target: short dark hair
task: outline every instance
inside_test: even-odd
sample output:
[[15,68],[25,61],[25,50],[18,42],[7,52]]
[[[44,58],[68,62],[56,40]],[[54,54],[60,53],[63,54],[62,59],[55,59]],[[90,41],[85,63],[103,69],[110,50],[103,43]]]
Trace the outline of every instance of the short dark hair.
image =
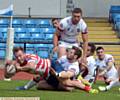
[[82,9],[80,8],[74,8],[72,12],[73,13],[81,13],[82,15]]
[[20,50],[24,52],[24,48],[22,47],[14,47],[13,50],[13,54],[14,54]]
[[100,50],[100,49],[104,50],[105,49],[101,46],[97,47],[96,51]]
[[75,50],[75,54],[73,55],[77,55],[77,59],[81,57],[82,53],[82,51],[77,47],[74,46],[71,48]]
[[58,20],[58,18],[52,18],[52,20],[50,21],[55,22],[53,21]]
[[88,43],[88,46],[91,47],[91,52],[93,55],[96,49],[96,47],[94,43]]

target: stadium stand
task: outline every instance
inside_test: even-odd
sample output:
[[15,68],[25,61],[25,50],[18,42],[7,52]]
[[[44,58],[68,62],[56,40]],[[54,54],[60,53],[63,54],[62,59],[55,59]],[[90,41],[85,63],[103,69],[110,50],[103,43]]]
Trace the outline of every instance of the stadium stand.
[[9,19],[7,18],[0,18],[0,27],[8,27],[9,25]]
[[117,37],[120,38],[120,5],[112,5],[110,9],[109,14],[110,15],[109,18],[110,22],[113,24],[113,28],[116,32],[117,33]]
[[[52,45],[53,38],[53,34],[55,31],[55,30],[51,24],[51,19],[35,18],[14,18],[13,21],[13,27],[15,30],[15,46],[20,46],[24,47],[27,53],[32,53],[37,54],[42,57],[45,58],[49,57],[52,55],[55,59],[57,56],[58,55],[52,53],[53,43]],[[111,23],[108,22],[108,19],[98,18],[85,18],[86,23],[88,24],[89,36],[89,41],[92,42],[96,43],[98,45],[104,44],[104,48],[108,51],[106,52],[113,54],[114,57],[115,55],[116,61],[118,64],[120,59],[119,49],[119,45],[112,46],[115,44],[118,44],[120,41],[120,39],[118,39],[119,35],[117,38],[116,32],[112,29],[112,27]],[[0,21],[0,39],[1,43],[6,43],[7,33],[7,26],[9,26],[9,19],[6,18],[1,18]],[[117,14],[118,15],[113,18],[114,24],[116,28],[116,31],[120,33],[119,15]],[[1,56],[0,58],[4,58],[5,57],[5,53],[4,50],[6,49],[1,47],[1,53],[2,51],[4,55],[0,55]],[[109,46],[110,47],[111,48],[117,48],[112,50],[115,50],[113,51],[108,50]],[[110,14],[112,14],[112,11],[110,11]],[[79,39],[80,41],[80,37],[79,35]],[[101,43],[101,41],[103,42],[105,43]],[[4,19],[4,21],[2,20]],[[118,51],[115,51],[116,50]]]
[[14,28],[21,27],[23,26],[23,20],[21,19],[13,19],[12,24]]
[[109,12],[109,21],[112,22],[113,22],[114,16],[115,18],[115,15],[120,13],[120,5],[111,5]]

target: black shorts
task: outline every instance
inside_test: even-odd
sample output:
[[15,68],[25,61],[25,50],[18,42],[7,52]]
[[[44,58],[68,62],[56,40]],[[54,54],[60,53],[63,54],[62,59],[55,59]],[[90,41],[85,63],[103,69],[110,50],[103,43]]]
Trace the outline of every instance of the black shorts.
[[57,78],[56,77],[56,76],[50,74],[50,75],[47,80],[46,80],[48,84],[52,86],[53,88],[57,89],[59,84],[59,82]]

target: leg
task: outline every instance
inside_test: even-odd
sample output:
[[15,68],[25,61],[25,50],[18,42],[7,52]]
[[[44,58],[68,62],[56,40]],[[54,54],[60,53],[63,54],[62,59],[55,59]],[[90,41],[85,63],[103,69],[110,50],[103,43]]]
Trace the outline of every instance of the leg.
[[54,88],[50,85],[48,84],[46,80],[44,80],[40,81],[37,85],[37,89],[39,90],[43,89],[41,90],[54,90]]
[[119,79],[110,79],[106,81],[110,82],[108,83],[110,84],[105,87],[101,86],[98,87],[100,91],[105,91],[109,90],[113,87],[118,86],[120,86],[120,84]]
[[64,85],[69,87],[73,87],[78,88],[84,90],[88,92],[92,89],[91,88],[90,86],[87,86],[81,83],[80,81],[76,80],[64,79],[60,79],[60,82]]

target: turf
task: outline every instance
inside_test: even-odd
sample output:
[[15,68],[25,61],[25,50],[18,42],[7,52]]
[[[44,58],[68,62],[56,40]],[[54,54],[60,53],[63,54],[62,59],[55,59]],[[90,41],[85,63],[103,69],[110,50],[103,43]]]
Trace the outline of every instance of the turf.
[[[106,92],[101,92],[97,94],[90,94],[80,90],[77,90],[77,89],[72,92],[58,91],[51,91],[45,90],[47,91],[43,90],[37,90],[34,88],[33,88],[29,90],[23,91],[18,91],[14,89],[18,86],[21,86],[27,82],[28,81],[14,81],[6,82],[1,80],[0,83],[0,97],[38,97],[42,98],[39,100],[120,100],[120,92],[118,91],[118,87],[112,88],[110,91]],[[94,85],[94,88],[97,88],[97,86],[102,85],[104,84],[101,82],[97,82],[97,85]]]

